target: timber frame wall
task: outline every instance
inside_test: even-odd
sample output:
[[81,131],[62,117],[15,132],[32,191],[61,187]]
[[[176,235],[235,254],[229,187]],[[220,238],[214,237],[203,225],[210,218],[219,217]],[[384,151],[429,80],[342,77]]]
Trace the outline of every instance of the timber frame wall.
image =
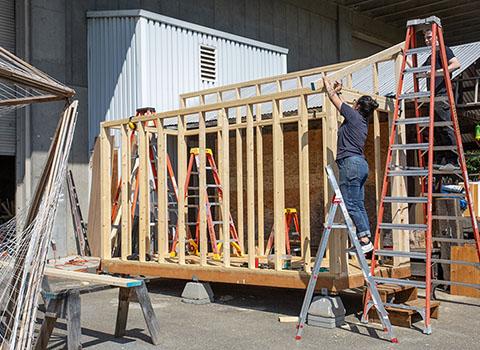
[[[187,138],[196,140],[200,150],[199,188],[206,189],[206,155],[207,137],[215,139],[218,151],[215,155],[223,187],[223,196],[221,204],[222,216],[227,219],[230,208],[230,188],[237,187],[238,228],[239,240],[245,254],[243,270],[255,270],[256,258],[264,259],[265,239],[264,231],[263,154],[262,131],[266,128],[272,133],[273,147],[273,175],[275,251],[272,271],[284,271],[282,257],[285,253],[284,220],[285,196],[283,128],[289,124],[298,131],[298,178],[300,201],[301,251],[300,264],[307,275],[312,268],[310,220],[309,152],[321,150],[310,150],[308,141],[309,120],[321,120],[323,140],[323,167],[335,161],[337,130],[341,117],[325,94],[320,76],[328,73],[329,77],[346,81],[342,97],[348,104],[366,93],[352,90],[352,73],[369,66],[373,66],[372,75],[375,98],[380,106],[374,116],[375,181],[376,199],[380,196],[384,165],[381,161],[379,112],[392,113],[394,102],[378,94],[378,63],[394,59],[399,68],[399,55],[403,42],[368,58],[242,83],[181,95],[181,109],[152,115],[102,123],[100,137],[101,259],[111,265],[125,263],[132,252],[132,218],[131,214],[132,177],[120,174],[132,174],[132,148],[129,141],[134,132],[138,149],[139,190],[138,203],[139,230],[135,233],[138,237],[138,262],[187,268],[193,266],[197,269],[217,267],[238,270],[234,263],[238,258],[232,255],[231,246],[223,244],[221,260],[214,262],[208,249],[205,207],[200,205],[199,246],[199,257],[192,258],[186,251],[186,225],[188,210],[184,196],[188,157]],[[157,169],[167,169],[168,137],[177,139],[177,168],[175,174],[178,184],[178,256],[173,258],[169,256],[167,174],[166,170],[157,172],[158,204],[156,208],[152,205],[150,185],[152,178],[149,168],[150,143],[155,142]],[[348,263],[345,251],[347,234],[335,234],[330,237],[328,256],[329,276],[348,277]],[[121,178],[120,217],[116,225],[112,224],[112,177],[115,172]],[[409,238],[401,232],[393,232],[393,250],[408,250]],[[392,205],[392,216],[395,221],[408,222],[408,208]],[[121,242],[118,256],[112,257],[112,233],[120,227]],[[314,112],[308,102],[314,94],[323,100],[322,109]],[[394,194],[401,195],[406,193],[406,183],[400,178],[393,186]],[[329,206],[332,192],[324,175],[324,207]],[[234,135],[235,140],[236,164],[231,164],[229,140]],[[119,163],[112,162],[112,139],[119,148]],[[156,242],[152,261],[146,262],[152,235]],[[296,112],[283,111],[286,100],[294,102]],[[285,81],[295,81],[295,88],[286,90],[282,88]],[[151,226],[150,215],[157,210],[157,226]],[[236,172],[236,184],[229,183],[231,171]],[[229,232],[229,220],[223,220],[223,232]],[[265,86],[273,86],[275,91],[264,94]],[[396,257],[394,265],[404,264],[405,260]],[[135,131],[128,127],[129,121],[138,125]],[[200,191],[200,202],[204,202],[206,191]],[[228,93],[234,94],[235,98],[227,100],[223,97]],[[193,116],[197,120],[193,128],[189,122]],[[246,152],[246,164],[243,164],[242,152]],[[206,103],[207,97],[210,101],[213,95],[215,102]],[[246,91],[250,91],[250,97],[244,97]],[[243,181],[246,168],[246,183]],[[171,124],[172,117],[177,121]],[[243,195],[246,191],[246,203]],[[244,216],[246,221],[244,233]]]

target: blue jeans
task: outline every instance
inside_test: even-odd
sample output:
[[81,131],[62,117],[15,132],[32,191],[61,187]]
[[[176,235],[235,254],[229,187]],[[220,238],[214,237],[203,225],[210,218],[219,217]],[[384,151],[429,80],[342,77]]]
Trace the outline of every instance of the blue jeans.
[[369,220],[364,203],[364,185],[367,179],[369,170],[367,161],[362,156],[352,156],[337,160],[337,165],[339,169],[339,186],[347,208],[350,215],[355,225],[358,238],[367,237],[371,236]]

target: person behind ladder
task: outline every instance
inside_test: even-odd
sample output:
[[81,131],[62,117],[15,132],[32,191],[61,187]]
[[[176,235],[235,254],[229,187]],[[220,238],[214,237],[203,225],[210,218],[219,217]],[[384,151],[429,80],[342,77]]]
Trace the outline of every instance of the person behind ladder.
[[[329,98],[344,118],[345,118],[338,130],[337,149],[336,161],[339,171],[339,186],[347,208],[350,215],[356,227],[356,231],[364,254],[373,250],[373,246],[370,240],[371,235],[369,221],[364,202],[364,186],[368,176],[369,168],[364,153],[364,148],[368,132],[368,122],[374,111],[378,107],[378,103],[369,96],[362,96],[354,103],[353,108],[343,102],[339,95],[343,86],[337,81],[333,85],[325,75],[323,81]],[[348,252],[353,254],[356,251],[353,245]]]
[[[454,170],[458,168],[458,156],[452,151],[447,150],[445,151],[439,151],[435,152],[434,164],[441,170]],[[435,81],[435,97],[447,95],[446,85],[443,76],[443,69],[439,43],[437,38],[436,45],[436,59],[435,68],[437,73],[442,74],[442,76],[436,76]],[[452,146],[456,144],[454,132],[452,128],[448,126],[435,127],[434,134],[435,144],[439,146]],[[435,121],[451,121],[450,108],[448,99],[436,101],[434,106],[435,116]],[[459,60],[448,46],[445,46],[446,55],[448,63],[448,74],[461,67]],[[426,46],[432,47],[432,30],[428,29],[424,31],[424,37]],[[422,66],[431,66],[431,56],[430,54]],[[427,77],[427,90],[430,90],[430,79]],[[409,56],[407,63],[411,68],[412,64]]]

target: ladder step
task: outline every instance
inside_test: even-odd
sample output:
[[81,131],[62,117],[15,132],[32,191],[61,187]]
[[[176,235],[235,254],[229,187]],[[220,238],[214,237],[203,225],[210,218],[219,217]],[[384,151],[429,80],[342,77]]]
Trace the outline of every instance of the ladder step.
[[432,241],[437,242],[451,243],[464,244],[474,244],[476,241],[473,239],[462,239],[456,238],[438,237],[432,237]]
[[432,219],[435,220],[445,220],[458,221],[462,220],[463,221],[470,220],[470,218],[469,217],[457,216],[448,216],[436,215],[432,215]]
[[480,269],[480,263],[478,262],[474,262],[459,260],[453,260],[445,259],[433,258],[430,260],[434,263],[447,264],[456,265],[460,265],[473,266]]
[[[221,185],[212,184],[208,184],[207,183],[206,188],[221,188]],[[188,190],[199,190],[199,187],[197,186],[190,186],[189,185]]]
[[375,275],[374,279],[377,283],[384,284],[397,284],[403,286],[413,286],[418,288],[422,288],[424,289],[426,285],[425,283],[426,282],[403,279],[392,278],[382,277],[376,277]]
[[432,49],[430,48],[432,47],[426,46],[423,47],[413,48],[406,51],[406,55],[411,55],[425,53],[431,53]]
[[391,203],[427,203],[428,201],[427,197],[385,197],[384,200],[384,202]]
[[426,253],[418,252],[397,251],[391,250],[377,250],[376,249],[375,254],[379,256],[398,257],[406,257],[414,259],[426,259]]
[[403,304],[389,303],[388,302],[383,304],[386,307],[396,308],[399,309],[410,310],[419,312],[425,308],[412,305]]
[[408,144],[392,144],[391,149],[394,150],[428,150],[429,146],[429,144],[427,143],[412,143]]
[[463,282],[452,281],[438,280],[432,280],[432,284],[439,285],[455,285],[459,286],[470,287],[480,289],[480,284],[476,284]]
[[404,69],[404,74],[414,74],[419,73],[430,72],[431,70],[431,66],[429,65],[427,66],[422,66],[407,68]]
[[409,118],[400,118],[396,120],[395,124],[397,125],[401,125],[420,124],[424,124],[429,123],[430,117],[426,116],[428,117]]
[[428,91],[422,91],[418,92],[406,93],[399,95],[398,99],[399,98],[401,100],[407,100],[419,98],[429,98],[430,96],[430,92]]
[[392,170],[388,172],[388,176],[427,176],[428,174],[428,170],[421,169],[418,169],[414,170]]
[[402,230],[426,230],[428,225],[424,224],[403,224],[387,223],[383,223],[381,224],[380,225],[380,229],[393,230],[397,230],[395,229]]
[[[462,199],[466,196],[464,194],[456,193],[432,193],[432,197],[450,198],[455,198]],[[424,194],[424,196],[427,196],[427,194]]]
[[[346,224],[342,224],[334,223],[330,225],[332,229],[346,229],[348,228]],[[323,223],[324,227],[327,227],[328,225],[328,223]]]

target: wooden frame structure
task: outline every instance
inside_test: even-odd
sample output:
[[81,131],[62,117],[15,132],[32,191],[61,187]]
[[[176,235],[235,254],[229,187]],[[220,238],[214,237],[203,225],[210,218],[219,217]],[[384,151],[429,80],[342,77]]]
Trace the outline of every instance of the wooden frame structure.
[[[391,100],[379,95],[378,67],[381,62],[398,60],[403,42],[368,58],[186,94],[181,96],[181,109],[152,115],[102,123],[100,136],[101,198],[101,247],[102,269],[106,272],[188,279],[196,275],[200,280],[294,288],[306,288],[312,264],[310,217],[319,214],[311,213],[309,153],[321,151],[309,148],[309,123],[321,123],[323,141],[321,150],[323,167],[335,161],[337,129],[342,118],[325,95],[321,78],[324,73],[333,79],[342,79],[346,82],[342,97],[348,104],[366,93],[352,90],[352,74],[369,66],[373,67],[372,74],[373,93],[380,106],[373,119],[374,136],[375,190],[378,199],[384,166],[381,162],[380,125],[380,113],[391,113]],[[192,141],[200,148],[199,189],[206,189],[206,173],[205,150],[209,140],[216,144],[218,165],[224,193],[221,203],[222,217],[227,219],[231,201],[236,200],[239,241],[245,253],[242,257],[232,256],[229,244],[223,244],[223,254],[220,261],[214,261],[207,247],[206,218],[204,206],[200,206],[199,243],[199,256],[186,254],[188,207],[184,196],[187,167],[188,143]],[[298,186],[300,199],[301,255],[292,259],[292,266],[285,270],[284,210],[285,206],[285,159],[284,136],[286,128],[296,130],[298,137]],[[156,185],[158,206],[153,205],[149,181],[153,180],[149,170],[151,143],[155,144],[157,169],[166,169],[166,159],[169,149],[167,138],[176,139],[178,194],[178,257],[169,256],[167,176],[166,170],[159,171]],[[338,289],[363,286],[361,270],[348,260],[345,250],[347,243],[345,234],[339,232],[331,237],[327,258],[328,271],[322,272],[317,286]],[[263,256],[265,240],[264,176],[265,132],[271,133],[272,145],[273,199],[273,227],[275,234],[275,254],[269,257]],[[111,180],[113,172],[129,175],[121,177],[121,247],[119,256],[112,257]],[[132,195],[132,181],[138,181],[139,190],[138,211],[138,232],[132,231],[133,223],[129,214]],[[395,260],[393,267],[381,267],[379,274],[401,277],[409,275],[409,265]],[[132,133],[136,134],[138,146],[138,180],[130,178],[132,153],[129,143]],[[392,216],[403,222],[408,222],[408,209],[393,207]],[[393,246],[408,246],[408,236],[393,232]],[[138,236],[138,262],[127,259],[132,253],[132,233]],[[120,146],[121,162],[112,165],[112,139]],[[332,194],[324,175],[323,206],[327,208]],[[394,184],[398,195],[407,189],[404,182]],[[223,220],[223,232],[228,232],[229,220]],[[236,198],[231,198],[230,192],[235,185],[237,190]],[[200,190],[200,203],[204,202],[206,192]],[[153,226],[150,219],[151,215],[157,216],[157,224]],[[321,101],[322,108],[312,105],[312,100]],[[133,121],[137,126],[135,131],[128,127]],[[157,243],[149,245],[152,236]],[[237,183],[230,183],[233,174]]]

